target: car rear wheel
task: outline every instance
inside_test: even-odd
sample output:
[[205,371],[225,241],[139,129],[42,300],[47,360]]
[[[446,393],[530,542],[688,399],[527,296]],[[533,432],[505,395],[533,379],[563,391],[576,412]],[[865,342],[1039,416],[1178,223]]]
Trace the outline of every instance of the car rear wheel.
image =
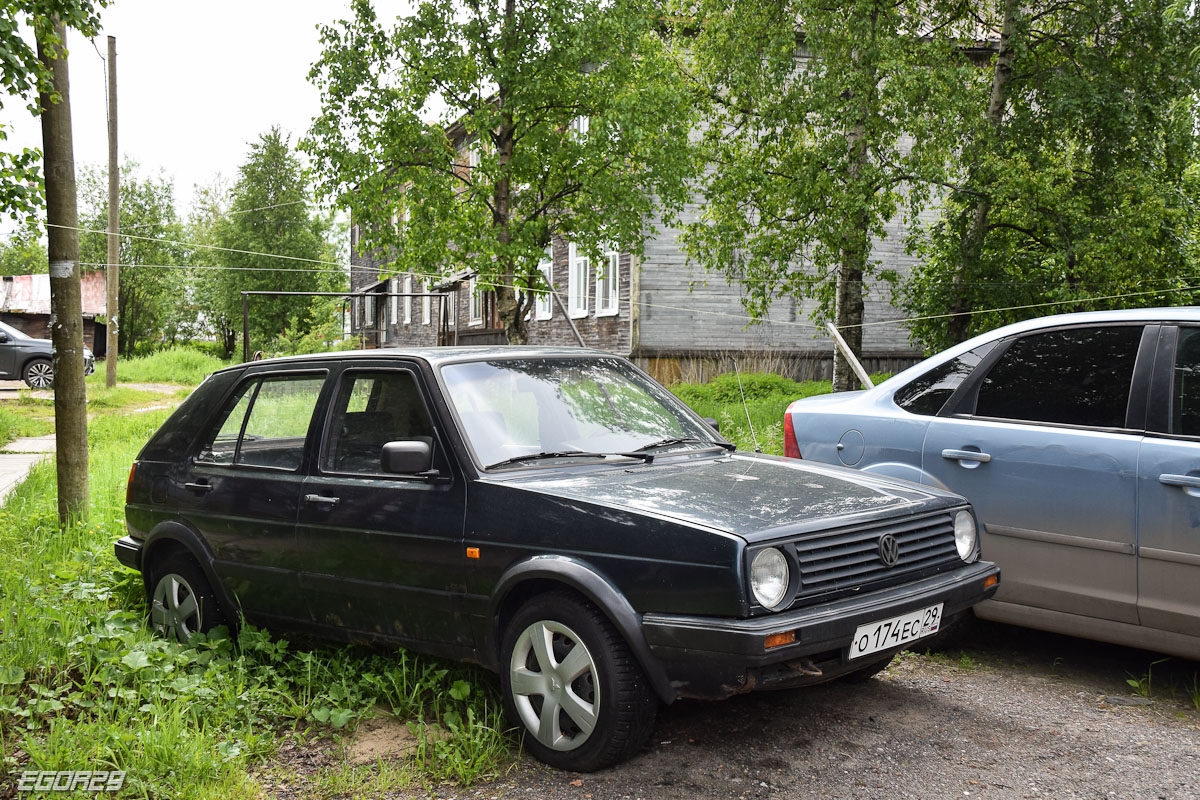
[[165,557],[153,570],[149,589],[150,627],[160,635],[187,644],[197,632],[207,632],[218,625],[225,624],[225,619],[219,609],[215,596],[207,579],[196,563],[188,556],[178,553]]
[[581,772],[592,771],[625,760],[641,750],[652,730],[658,704],[644,673],[621,636],[598,608],[571,592],[553,592],[536,597],[518,610],[506,627],[503,641],[501,674],[505,707],[510,719],[520,727],[527,750],[541,761],[562,769]]
[[51,361],[46,359],[34,359],[27,363],[23,371],[22,378],[29,387],[35,389],[45,389],[53,386],[54,374]]

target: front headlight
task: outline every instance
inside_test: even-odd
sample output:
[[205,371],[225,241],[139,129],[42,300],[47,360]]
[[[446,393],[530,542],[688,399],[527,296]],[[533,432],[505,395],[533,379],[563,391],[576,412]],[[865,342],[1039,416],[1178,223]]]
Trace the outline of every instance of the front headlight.
[[753,558],[750,573],[750,582],[754,597],[760,605],[768,609],[776,608],[784,600],[790,581],[789,569],[786,558],[780,550],[771,547],[760,550]]
[[978,557],[977,542],[978,538],[977,527],[974,517],[969,511],[963,510],[957,513],[954,522],[954,533],[956,548],[961,559],[969,563]]

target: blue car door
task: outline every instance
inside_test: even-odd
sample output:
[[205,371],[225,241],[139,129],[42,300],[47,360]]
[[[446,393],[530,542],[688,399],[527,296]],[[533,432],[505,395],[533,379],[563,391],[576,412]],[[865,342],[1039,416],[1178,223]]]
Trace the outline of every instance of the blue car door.
[[1139,584],[1138,612],[1143,626],[1200,637],[1200,327],[1164,327],[1156,360],[1149,429],[1141,449],[1138,481],[1139,533],[1138,562]]
[[982,546],[985,557],[1001,565],[1004,578],[995,600],[1046,610],[1137,624],[1137,570],[1135,552],[1136,471],[1145,403],[1129,403],[1144,326],[1127,324],[1056,329],[1021,336],[996,349],[928,427],[922,454],[923,471],[935,481],[970,498],[984,527]]

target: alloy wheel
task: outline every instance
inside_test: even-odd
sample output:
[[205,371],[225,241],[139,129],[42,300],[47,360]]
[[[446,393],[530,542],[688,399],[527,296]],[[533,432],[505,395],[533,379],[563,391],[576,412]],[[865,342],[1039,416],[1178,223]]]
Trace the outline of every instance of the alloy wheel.
[[54,374],[52,365],[46,362],[38,362],[33,364],[28,368],[26,381],[30,387],[36,389],[44,389],[52,386]]

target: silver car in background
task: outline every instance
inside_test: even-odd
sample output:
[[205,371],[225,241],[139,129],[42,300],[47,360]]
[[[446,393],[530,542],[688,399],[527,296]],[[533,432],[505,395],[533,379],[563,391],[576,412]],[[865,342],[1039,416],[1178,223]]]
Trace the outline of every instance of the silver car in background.
[[791,404],[785,415],[785,452],[791,456],[857,468],[957,492],[971,500],[982,524],[983,555],[1001,568],[1006,578],[995,597],[975,607],[977,617],[1200,659],[1200,307],[1095,312],[1045,317],[1001,328],[944,351],[869,390],[801,399]]

